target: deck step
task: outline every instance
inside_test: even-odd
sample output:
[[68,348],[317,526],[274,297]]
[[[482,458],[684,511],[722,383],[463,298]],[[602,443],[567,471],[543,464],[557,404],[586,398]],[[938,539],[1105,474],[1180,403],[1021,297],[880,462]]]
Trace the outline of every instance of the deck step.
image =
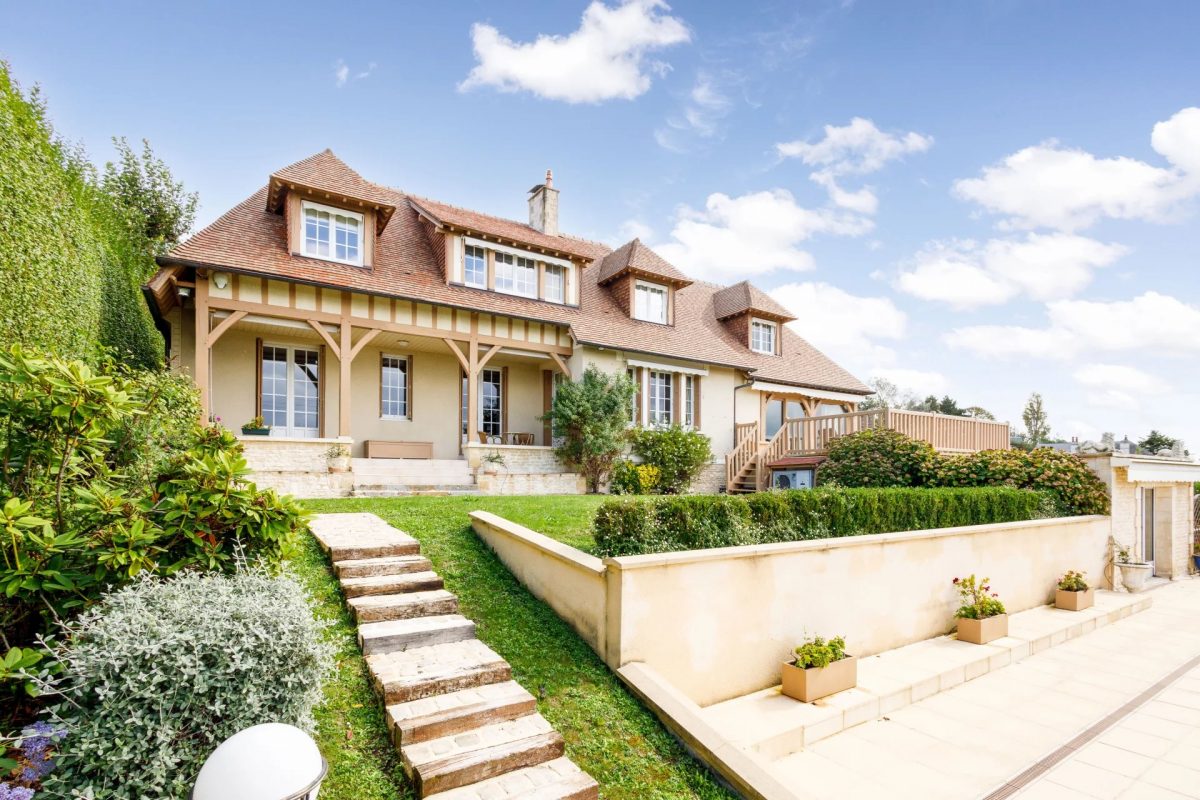
[[367,656],[366,661],[376,688],[387,704],[400,703],[469,688],[508,681],[512,679],[511,667],[505,660],[476,638],[463,641],[421,648],[413,650]]
[[472,639],[475,635],[475,623],[459,614],[448,614],[359,624],[358,639],[364,655],[403,651]]
[[396,746],[408,745],[453,735],[486,725],[514,719],[534,713],[536,709],[536,699],[515,681],[510,681],[455,691],[444,695],[387,706],[388,720]]
[[434,795],[434,800],[595,800],[600,796],[597,782],[584,772],[568,758],[563,757],[534,766],[518,770],[473,784]]
[[345,579],[341,580],[344,596],[351,598],[367,595],[385,595],[434,590],[443,588],[443,580],[433,571],[425,571],[398,575],[387,575]]
[[351,598],[347,600],[359,624],[458,613],[458,599],[451,593],[443,589],[424,591],[417,591],[400,594],[366,595]]
[[538,765],[562,757],[565,745],[560,734],[539,714],[532,714],[512,720],[484,726],[466,732],[401,747],[401,759],[406,772],[415,784],[421,797],[461,787],[524,768]]
[[333,563],[338,578],[350,578],[405,574],[415,572],[432,571],[432,565],[428,558],[417,555],[407,555],[390,557],[347,560]]

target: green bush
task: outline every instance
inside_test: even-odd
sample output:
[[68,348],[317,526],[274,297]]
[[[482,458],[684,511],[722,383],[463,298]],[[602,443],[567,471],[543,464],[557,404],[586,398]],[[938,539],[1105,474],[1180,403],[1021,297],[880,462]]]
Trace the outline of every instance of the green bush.
[[825,487],[812,490],[775,491],[742,496],[695,495],[666,498],[608,501],[599,507],[593,525],[597,555],[615,556],[814,539],[1028,520],[1045,516],[1042,494],[1006,487],[916,489],[912,488],[856,489]]
[[65,701],[53,709],[53,717],[70,732],[56,753],[59,768],[46,780],[47,793],[118,799],[186,797],[202,762],[221,741],[251,725],[277,721],[313,729],[312,710],[321,701],[323,681],[332,668],[332,652],[321,625],[312,618],[305,593],[293,579],[250,570],[228,576],[187,572],[167,580],[146,579],[113,592],[67,627],[64,642],[55,653],[66,677],[59,688]]
[[609,475],[625,446],[629,410],[635,390],[633,383],[625,375],[610,375],[589,364],[579,380],[560,383],[554,394],[552,410],[541,419],[551,423],[553,436],[559,442],[555,447],[555,457],[585,478],[589,491],[595,493]]
[[844,637],[838,636],[827,640],[820,636],[813,636],[794,648],[792,664],[800,669],[817,668],[823,668],[832,663],[846,658]]
[[303,511],[293,502],[259,490],[251,483],[239,443],[226,429],[199,427],[193,388],[163,373],[132,371],[109,364],[99,371],[80,361],[35,357],[15,345],[9,353],[0,353],[0,573],[0,630],[8,647],[29,645],[51,620],[77,613],[108,587],[123,584],[142,573],[169,574],[185,568],[232,570],[236,552],[275,563],[303,523]]
[[632,451],[646,464],[658,469],[658,491],[664,494],[679,494],[685,492],[703,468],[712,461],[709,437],[677,425],[668,428],[635,430],[632,437]]
[[820,465],[817,476],[818,483],[854,487],[909,487],[925,485],[935,468],[938,453],[926,442],[912,439],[901,433],[888,429],[869,429],[836,438],[830,444],[827,460]]
[[614,494],[631,494],[638,495],[655,493],[658,489],[660,473],[657,467],[645,464],[639,464],[626,460],[622,460],[617,463],[613,470],[610,482],[610,491]]
[[946,455],[939,458],[931,483],[940,486],[1009,486],[1043,492],[1053,497],[1061,515],[1110,514],[1110,501],[1105,483],[1078,456],[1050,448],[1037,448],[1031,451],[1017,450],[992,450],[966,454]]

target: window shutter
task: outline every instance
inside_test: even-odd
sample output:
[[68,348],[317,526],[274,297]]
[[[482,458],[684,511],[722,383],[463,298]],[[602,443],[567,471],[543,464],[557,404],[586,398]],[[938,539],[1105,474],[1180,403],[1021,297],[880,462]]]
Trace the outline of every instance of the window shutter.
[[683,400],[682,396],[683,386],[683,375],[680,373],[672,373],[672,424],[683,425]]
[[385,410],[384,401],[384,381],[385,355],[381,350],[378,355],[378,361],[379,365],[378,376],[379,390],[378,394],[379,398],[379,414],[382,419]]
[[[542,371],[543,395],[543,413],[548,415],[552,411],[554,373],[549,370]],[[552,442],[552,423],[547,419],[543,424],[543,446],[551,446]]]
[[508,374],[509,368],[505,366],[501,368],[501,441],[508,434]]
[[325,372],[326,368],[326,345],[320,345],[318,351],[318,401],[317,405],[318,419],[318,438],[325,438],[325,398],[326,376]]
[[644,368],[639,367],[635,369],[636,392],[635,394],[636,402],[636,412],[634,422],[635,425],[642,425],[644,420],[643,411],[643,378]]
[[256,378],[255,401],[255,416],[262,416],[262,394],[263,372],[263,339],[260,337],[256,339]]
[[414,403],[415,393],[414,370],[414,357],[410,354],[407,358],[406,389],[406,404],[407,418],[411,421],[414,417]]
[[700,431],[701,425],[701,385],[702,377],[698,375],[693,377],[693,390],[694,394],[693,403],[693,428]]

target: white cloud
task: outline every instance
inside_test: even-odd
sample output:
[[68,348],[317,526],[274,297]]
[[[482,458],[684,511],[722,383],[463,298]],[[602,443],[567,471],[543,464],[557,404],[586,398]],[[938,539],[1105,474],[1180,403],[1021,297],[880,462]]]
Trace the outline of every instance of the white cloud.
[[1084,398],[1091,406],[1135,410],[1141,405],[1143,396],[1167,391],[1169,387],[1166,382],[1138,368],[1122,365],[1099,363],[1089,363],[1075,370],[1073,376],[1079,384],[1089,389]]
[[776,151],[782,158],[798,158],[806,165],[818,168],[809,177],[828,191],[831,201],[837,205],[859,213],[874,214],[879,202],[870,187],[864,187],[856,191],[842,189],[837,179],[849,175],[866,175],[882,169],[887,163],[912,153],[924,152],[932,146],[933,138],[913,132],[903,133],[889,133],[879,130],[871,120],[855,116],[846,126],[825,125],[825,137],[817,142],[798,140],[776,144]]
[[629,0],[612,8],[596,0],[585,9],[579,29],[565,36],[539,35],[534,42],[520,43],[512,41],[491,25],[476,22],[471,33],[477,64],[458,88],[463,91],[482,86],[491,86],[505,92],[528,91],[542,98],[573,103],[594,103],[614,99],[632,99],[646,92],[651,84],[650,71],[667,67],[646,62],[650,51],[690,41],[690,32],[681,19],[661,13],[670,9],[662,0]]
[[741,279],[778,270],[808,270],[814,267],[813,258],[798,245],[816,234],[856,236],[869,232],[874,225],[869,219],[828,209],[810,209],[798,205],[791,193],[783,188],[731,197],[722,193],[709,194],[703,211],[684,206],[679,212],[671,234],[672,240],[654,247],[663,257],[691,275],[712,280]]
[[675,152],[686,152],[694,140],[712,139],[720,133],[722,120],[728,115],[732,107],[731,101],[718,85],[716,79],[702,71],[697,77],[685,103],[678,112],[668,117],[663,125],[654,132],[655,140],[660,146]]
[[948,392],[950,383],[947,377],[941,372],[893,367],[880,367],[872,371],[872,376],[886,379],[902,390],[922,397],[930,394],[943,395]]
[[981,177],[956,181],[953,189],[957,195],[1005,217],[1000,226],[1007,229],[1051,228],[1066,231],[1084,229],[1102,218],[1131,219],[1159,222],[1170,221],[1179,215],[1181,202],[1200,194],[1200,108],[1187,108],[1153,127],[1151,145],[1172,167],[1164,168],[1129,157],[1101,158],[1083,150],[1064,147],[1054,140],[1022,149],[983,171]]
[[636,219],[628,219],[619,226],[618,231],[622,244],[636,238],[646,241],[650,240],[653,236],[654,232],[650,226]]
[[896,289],[923,299],[944,302],[958,308],[970,308],[1003,303],[1022,293],[1040,302],[1071,297],[1091,282],[1094,270],[1110,265],[1128,252],[1125,247],[1070,234],[1030,234],[1022,239],[994,239],[981,244],[971,241],[931,242],[901,270],[895,282]]
[[374,71],[376,67],[375,62],[369,63],[367,67],[354,73],[349,66],[343,59],[338,59],[334,65],[334,75],[336,88],[342,88],[351,82],[361,80],[370,76]]
[[1044,328],[987,325],[959,328],[945,335],[944,340],[948,345],[984,356],[1013,357],[1070,358],[1084,352],[1152,352],[1158,355],[1182,355],[1200,353],[1200,309],[1167,295],[1150,291],[1129,300],[1111,302],[1075,300],[1056,301],[1047,305],[1049,325]]
[[878,342],[900,340],[906,333],[907,317],[889,298],[856,296],[824,282],[801,282],[787,284],[770,291],[770,295],[798,317],[788,325],[812,344],[835,360],[861,370],[875,364],[892,362],[895,357],[894,350]]

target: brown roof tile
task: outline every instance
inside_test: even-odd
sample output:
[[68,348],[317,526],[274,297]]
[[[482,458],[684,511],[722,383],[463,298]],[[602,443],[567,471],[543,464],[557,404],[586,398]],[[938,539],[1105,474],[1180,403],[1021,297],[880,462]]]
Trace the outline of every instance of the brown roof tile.
[[512,242],[543,249],[578,259],[591,260],[594,250],[573,237],[547,235],[525,223],[480,213],[426,198],[411,196],[407,200],[415,209],[437,223],[488,235]]
[[628,271],[647,276],[659,278],[680,287],[689,285],[694,282],[687,276],[635,238],[605,256],[599,263],[598,283],[604,285]]
[[783,321],[791,321],[796,319],[795,315],[764,292],[745,280],[736,284],[723,288],[714,295],[714,310],[717,318],[722,320],[751,311]]
[[594,263],[582,272],[580,307],[572,307],[448,284],[414,205],[436,214],[450,208],[455,224],[483,232],[486,226],[494,235],[535,246],[539,243],[500,232],[510,226],[539,233],[519,223],[464,210],[372,184],[396,209],[392,222],[378,237],[373,267],[365,268],[291,255],[287,250],[284,217],[268,211],[266,186],[159,259],[160,263],[202,266],[451,306],[569,326],[577,341],[585,344],[742,369],[760,379],[800,386],[866,394],[871,390],[785,326],[783,330],[783,357],[754,353],[717,317],[716,298],[725,287],[698,281],[676,291],[675,325],[669,326],[631,319],[599,282],[600,264],[612,251],[604,245],[570,236],[546,237],[560,245],[557,250]]
[[364,178],[342,161],[330,149],[321,152],[279,170],[270,176],[269,187],[266,203],[268,211],[278,211],[284,196],[292,187],[301,187],[319,194],[326,193],[342,198],[364,202],[378,209],[381,213],[379,228],[384,228],[396,208],[395,198]]

